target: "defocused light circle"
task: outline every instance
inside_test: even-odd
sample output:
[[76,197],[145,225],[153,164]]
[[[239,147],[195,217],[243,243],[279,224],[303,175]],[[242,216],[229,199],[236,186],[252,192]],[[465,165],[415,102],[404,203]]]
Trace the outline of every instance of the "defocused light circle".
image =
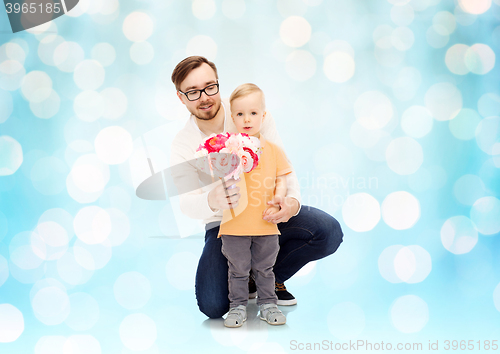
[[37,319],[46,325],[56,325],[61,323],[68,317],[70,310],[69,298],[66,292],[55,286],[49,286],[41,289],[35,294],[32,300],[32,305],[34,313]]
[[371,130],[367,129],[361,125],[358,121],[354,121],[350,129],[350,136],[351,140],[356,146],[364,148],[370,148],[374,146],[378,141],[381,137],[380,130]]
[[[56,34],[48,34],[43,36],[38,46],[38,55],[41,61],[45,64],[51,66],[55,66],[54,59],[54,54],[57,47],[61,44],[65,42],[64,38]],[[54,22],[51,21],[51,25],[50,26],[54,25]]]
[[109,262],[112,256],[112,249],[110,241],[106,239],[102,243],[90,245],[85,243],[78,239],[75,243],[73,249],[74,254],[76,262],[84,268],[91,271],[101,269]]
[[484,197],[486,192],[486,188],[484,183],[478,175],[467,174],[462,176],[455,182],[453,190],[455,196],[459,202],[465,205],[472,206],[479,198]]
[[476,74],[483,75],[489,72],[494,68],[496,59],[494,51],[486,44],[477,43],[471,46],[467,51],[465,55],[464,60],[466,67],[472,72]]
[[481,121],[481,117],[479,115],[475,110],[469,109],[462,109],[456,117],[449,121],[449,126],[450,130],[454,136],[458,139],[463,140],[470,140],[475,138],[475,132],[478,125]]
[[478,101],[478,110],[480,114],[484,117],[495,116],[500,116],[500,95],[493,93],[487,93],[482,95]]
[[452,83],[438,83],[431,86],[425,95],[425,106],[432,114],[436,120],[443,121],[452,119],[459,113],[462,108],[462,97],[460,92]]
[[372,230],[378,223],[380,219],[380,206],[377,200],[369,194],[365,193],[356,193],[349,196],[342,207],[342,216],[345,223],[348,227],[357,232],[364,232]]
[[464,11],[468,13],[477,15],[485,13],[491,6],[491,0],[458,0],[458,2],[460,6],[463,10]]
[[[5,283],[9,276],[9,272],[8,263],[7,259],[0,255],[0,287]],[[0,238],[1,240],[1,236]]]
[[88,244],[94,244],[101,243],[106,240],[111,231],[111,220],[109,214],[103,209],[97,206],[89,206],[81,209],[76,215],[74,219],[74,227],[75,233],[79,239]]
[[73,108],[78,118],[86,122],[92,122],[97,120],[103,115],[106,108],[106,101],[105,103],[106,96],[102,96],[96,91],[87,90],[82,92],[77,95],[73,103]]
[[130,222],[128,216],[117,208],[107,208],[106,211],[110,217],[112,229],[108,236],[108,240],[110,241],[112,246],[117,246],[122,244],[128,237],[130,233]]
[[402,279],[396,273],[395,265],[394,261],[400,250],[405,247],[401,245],[393,245],[384,249],[380,255],[378,259],[378,267],[379,271],[383,278],[391,283],[401,283]]
[[400,26],[407,26],[411,24],[413,22],[414,18],[414,11],[411,5],[405,4],[403,5],[396,5],[391,8],[390,16],[392,21],[397,25]]
[[38,268],[43,262],[43,258],[40,257],[36,254],[41,254],[44,250],[39,248],[36,253],[33,248],[31,242],[32,236],[32,232],[28,231],[17,233],[10,241],[9,246],[10,261],[16,266],[23,270],[30,270]]
[[424,107],[415,105],[410,107],[404,111],[401,120],[401,126],[404,132],[408,135],[414,138],[421,138],[425,136],[432,130],[433,124],[433,120],[431,115],[429,111]]
[[449,35],[445,34],[441,34],[443,33],[447,33],[447,28],[441,25],[431,25],[433,26],[429,27],[426,33],[426,39],[428,44],[432,47],[437,49],[446,46],[446,45],[449,41]]
[[15,306],[7,303],[2,303],[4,304],[0,304],[0,343],[6,343],[13,342],[18,339],[24,330],[24,318],[22,312],[18,310]]
[[69,238],[66,229],[57,223],[52,221],[46,221],[38,224],[31,236],[31,245],[34,252],[40,258],[47,260],[53,260],[61,258],[68,248]]
[[305,81],[309,79],[315,74],[316,70],[316,61],[314,57],[310,52],[303,50],[295,50],[289,55],[286,60],[285,67],[287,73],[293,80],[301,82]]
[[500,232],[500,200],[492,196],[486,196],[488,197],[483,197],[477,200],[473,205],[470,212],[470,216],[475,225],[477,230],[481,233],[485,235],[493,235]]
[[133,144],[132,137],[128,131],[119,126],[111,126],[100,131],[95,140],[94,144],[97,156],[105,163],[110,165],[119,164],[125,162],[131,154],[133,150]]
[[465,60],[465,56],[469,48],[469,46],[462,44],[455,44],[448,49],[445,56],[445,61],[446,65],[451,72],[458,75],[465,75],[469,73],[469,69],[466,65]]
[[382,93],[378,91],[367,91],[360,95],[354,103],[354,112],[358,122],[364,127],[371,130],[381,129],[389,123],[393,116],[393,109],[391,101]]
[[145,13],[141,12],[132,12],[124,20],[122,29],[125,37],[131,41],[135,42],[139,42],[146,41],[153,33],[153,29],[154,27],[152,19]]
[[129,52],[131,60],[135,63],[139,65],[144,65],[149,63],[153,60],[154,56],[154,49],[152,45],[148,42],[144,41],[144,42],[133,43],[131,47]]
[[[335,52],[340,52],[348,54],[353,59],[355,55],[355,52],[352,46],[348,42],[343,40],[339,40],[329,41],[329,36],[324,40],[326,40],[325,45],[322,52],[318,53],[323,55],[326,57],[331,54]],[[317,38],[317,33],[313,33],[311,40],[313,40],[313,38]],[[312,44],[310,40],[309,45],[312,49]],[[325,36],[328,36],[326,33]]]
[[59,111],[60,105],[61,100],[59,96],[54,90],[49,90],[49,96],[45,99],[39,102],[30,102],[29,106],[34,115],[39,118],[46,119],[51,118],[56,115]]
[[104,189],[110,178],[109,171],[109,167],[100,160],[97,155],[92,154],[88,154],[80,157],[76,160],[68,177],[73,181],[76,187],[85,192],[89,193],[100,192]]
[[413,32],[407,27],[398,27],[392,32],[391,41],[392,45],[397,49],[401,51],[406,51],[410,49],[413,45],[415,39]]
[[442,11],[435,14],[433,18],[433,23],[436,27],[435,28],[438,33],[442,35],[451,35],[455,31],[456,25],[456,21],[454,15],[447,11]]
[[394,262],[393,263],[396,275],[404,282],[412,284],[422,282],[430,273],[432,269],[432,261],[429,253],[425,249],[418,245],[412,245],[407,247],[403,247],[399,250],[394,258]]
[[114,285],[114,295],[116,300],[120,305],[129,310],[135,310],[141,308],[146,305],[151,296],[151,286],[149,281],[145,276],[138,272],[133,271],[121,274],[115,282]]
[[4,123],[10,116],[12,114],[14,106],[13,105],[13,101],[12,97],[10,93],[6,91],[0,90],[0,102],[2,102],[2,105],[0,105],[0,124]]
[[99,43],[95,45],[92,49],[91,54],[92,59],[97,61],[104,67],[111,66],[109,65],[113,64],[116,58],[116,52],[114,48],[111,44],[103,42],[104,43]]
[[209,19],[213,17],[216,11],[216,6],[215,1],[211,0],[194,0],[192,3],[192,9],[193,15],[197,18],[201,20],[205,20]]
[[127,315],[121,323],[119,329],[120,337],[122,342],[128,349],[136,351],[143,351],[149,349],[155,342],[157,338],[157,330],[155,322],[145,314],[139,313]]
[[197,35],[189,40],[186,46],[186,55],[189,56],[196,55],[200,55],[205,57],[209,60],[215,60],[217,53],[217,45],[215,41],[211,37],[204,35]]
[[24,78],[22,85],[21,90],[24,96],[28,101],[36,103],[41,102],[48,98],[52,91],[52,81],[48,74],[42,71],[30,71]]
[[382,204],[382,216],[385,223],[394,229],[399,230],[409,229],[409,228],[413,227],[420,217],[420,203],[413,195],[405,191],[398,191],[390,194],[385,198]]
[[[34,349],[34,354],[62,354],[64,345],[66,341],[66,337],[62,336],[55,336],[49,335],[51,336],[42,336],[37,342]],[[82,1],[78,2],[81,3]]]
[[55,49],[54,54],[54,58],[53,60],[58,69],[64,72],[73,72],[78,64],[84,60],[84,51],[78,43],[74,42],[63,42]]
[[493,155],[493,151],[494,147],[500,143],[500,117],[487,117],[480,121],[477,127],[475,132],[476,138],[476,142],[480,149],[489,155]]
[[24,65],[15,60],[7,60],[0,63],[0,89],[10,91],[14,91],[18,89],[22,84],[26,73]]
[[448,219],[443,225],[440,232],[441,236],[441,242],[446,249],[452,253],[457,254],[462,254],[470,252],[474,247],[478,240],[478,233],[475,226],[471,220],[464,216],[455,216]]
[[308,21],[304,18],[299,16],[290,16],[282,22],[280,28],[279,32],[281,40],[287,45],[291,47],[297,48],[302,46],[308,42],[311,36],[312,31],[311,26]]
[[427,303],[419,297],[415,295],[406,295],[398,298],[391,306],[390,313],[392,323],[397,330],[403,333],[415,333],[421,331],[427,323],[429,319],[429,311]]
[[101,347],[99,342],[96,338],[91,335],[72,335],[66,340],[64,344],[62,353],[67,354],[65,353],[78,354],[101,354],[102,352]]
[[391,141],[387,148],[385,155],[389,168],[400,175],[409,175],[414,173],[419,169],[423,162],[423,151],[420,144],[412,138],[408,137],[400,137],[402,138],[397,138]]
[[102,65],[98,61],[92,60],[85,60],[78,64],[75,69],[73,77],[76,84],[80,89],[85,90],[94,90],[98,88],[103,84],[105,76],[105,71]]
[[74,249],[72,248],[62,256],[57,262],[57,273],[64,282],[71,285],[77,285],[84,284],[90,279],[94,272],[85,268],[76,261],[74,254]]
[[344,52],[337,51],[330,54],[325,58],[323,69],[326,75],[331,81],[339,83],[345,82],[349,80],[354,75],[355,69],[355,63],[353,58],[348,54]]
[[0,137],[0,176],[6,176],[14,174],[18,170],[21,165],[23,161],[23,151],[21,146],[18,141],[13,138],[9,136],[4,135]]

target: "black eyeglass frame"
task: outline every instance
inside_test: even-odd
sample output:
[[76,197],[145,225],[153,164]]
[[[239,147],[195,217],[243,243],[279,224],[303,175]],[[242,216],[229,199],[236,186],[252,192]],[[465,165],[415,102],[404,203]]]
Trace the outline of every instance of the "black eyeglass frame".
[[[213,96],[219,93],[219,84],[218,82],[214,84],[211,84],[200,90],[192,90],[185,92],[183,92],[179,90],[177,91],[186,96],[188,101],[195,101],[201,98],[202,93],[204,93],[208,96]],[[194,99],[190,99],[187,95],[191,92],[199,92],[199,94],[198,98]],[[217,87],[217,92],[216,92],[212,94],[208,94],[205,89],[215,86]]]

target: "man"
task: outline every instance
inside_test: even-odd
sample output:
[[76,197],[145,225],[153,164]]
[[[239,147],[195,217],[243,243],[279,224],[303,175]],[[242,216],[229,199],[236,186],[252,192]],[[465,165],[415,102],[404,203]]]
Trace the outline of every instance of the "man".
[[[334,218],[322,211],[312,207],[301,207],[299,185],[295,172],[291,172],[286,178],[288,188],[287,195],[283,198],[276,197],[269,203],[280,207],[279,212],[269,216],[264,216],[264,220],[277,224],[281,234],[279,238],[280,249],[274,268],[278,305],[294,305],[298,301],[287,290],[283,283],[310,261],[321,259],[335,252],[342,241],[343,234],[340,225]],[[214,64],[203,57],[193,56],[185,59],[178,64],[172,74],[172,79],[177,91],[177,95],[191,114],[185,126],[176,136],[172,144],[171,165],[190,166],[189,161],[193,160],[197,148],[207,136],[224,132],[238,132],[230,118],[229,102],[220,98],[217,70]],[[205,244],[198,266],[196,277],[196,296],[200,310],[210,318],[219,318],[229,310],[228,289],[228,269],[227,260],[221,252],[221,239],[217,237],[222,216],[222,210],[237,206],[240,198],[239,187],[233,185],[237,182],[231,179],[226,185],[226,191],[220,182],[216,187],[206,185],[180,196],[180,206],[183,213],[194,219],[203,219],[206,225]],[[274,120],[268,112],[261,129],[262,135],[282,148],[282,142],[277,132]],[[194,166],[185,175],[177,178],[178,183],[183,183],[199,173]]]

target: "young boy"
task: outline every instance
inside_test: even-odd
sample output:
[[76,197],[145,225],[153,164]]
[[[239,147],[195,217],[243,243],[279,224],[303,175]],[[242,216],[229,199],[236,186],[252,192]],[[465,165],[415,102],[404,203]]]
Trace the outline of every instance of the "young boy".
[[228,327],[240,327],[246,319],[246,307],[248,300],[248,279],[251,268],[255,277],[258,295],[257,303],[260,307],[260,318],[273,325],[286,324],[286,318],[277,306],[277,297],[275,291],[275,280],[273,268],[279,249],[278,237],[280,233],[276,225],[261,219],[265,215],[272,214],[278,212],[280,208],[273,206],[267,208],[267,203],[275,195],[285,197],[287,190],[285,175],[293,171],[281,149],[276,145],[266,140],[259,132],[266,114],[264,96],[263,92],[255,84],[243,84],[236,88],[230,97],[232,119],[238,131],[260,139],[262,151],[257,167],[249,173],[245,173],[240,177],[245,179],[246,191],[242,188],[242,194],[246,193],[247,205],[239,205],[236,209],[236,217],[232,218],[230,211],[225,209],[218,236],[222,237],[222,252],[228,260],[228,273],[230,310],[223,324]]

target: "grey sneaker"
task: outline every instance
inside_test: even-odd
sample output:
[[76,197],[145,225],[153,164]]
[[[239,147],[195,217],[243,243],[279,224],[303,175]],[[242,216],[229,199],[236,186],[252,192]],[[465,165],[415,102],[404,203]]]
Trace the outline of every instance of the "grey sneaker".
[[284,314],[279,310],[276,304],[264,304],[260,305],[260,319],[264,320],[268,323],[272,325],[281,325],[286,323],[286,318]]
[[247,318],[246,310],[246,306],[242,305],[239,305],[239,306],[231,308],[230,309],[226,318],[224,321],[224,326],[232,328],[241,327],[246,320]]

